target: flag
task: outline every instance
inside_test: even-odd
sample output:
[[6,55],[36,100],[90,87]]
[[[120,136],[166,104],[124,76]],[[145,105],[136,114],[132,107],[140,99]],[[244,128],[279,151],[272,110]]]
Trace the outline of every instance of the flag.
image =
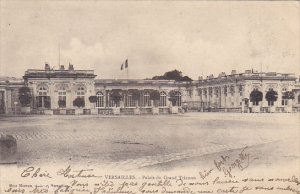
[[122,64],[120,69],[123,70],[123,64]]
[[128,68],[128,59],[126,59],[125,62],[125,68]]

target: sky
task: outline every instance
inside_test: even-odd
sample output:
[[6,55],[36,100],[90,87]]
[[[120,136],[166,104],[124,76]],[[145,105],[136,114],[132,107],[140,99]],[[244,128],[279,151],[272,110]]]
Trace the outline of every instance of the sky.
[[129,63],[129,78],[150,78],[156,75],[161,75],[168,71],[177,69],[194,79],[211,74],[217,75],[221,72],[230,73],[234,68],[238,72],[242,72],[247,69],[253,69],[276,72],[300,74],[300,38],[299,31],[300,21],[299,2],[295,1],[240,1],[141,1],[66,1],[12,1],[0,0],[0,76],[22,77],[26,69],[43,69],[46,61],[53,69],[58,69],[59,63],[66,66],[70,63],[74,65],[75,69],[93,69],[98,78],[113,78],[118,79],[125,78],[127,72],[119,70],[121,65],[127,58]]

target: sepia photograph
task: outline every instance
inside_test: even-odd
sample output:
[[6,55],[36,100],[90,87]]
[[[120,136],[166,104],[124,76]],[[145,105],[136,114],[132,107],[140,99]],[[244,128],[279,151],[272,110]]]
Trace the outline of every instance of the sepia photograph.
[[86,194],[108,193],[112,194],[175,193],[197,194],[204,193],[300,194],[300,16],[299,1],[159,1],[35,0],[0,0],[0,194],[21,193]]

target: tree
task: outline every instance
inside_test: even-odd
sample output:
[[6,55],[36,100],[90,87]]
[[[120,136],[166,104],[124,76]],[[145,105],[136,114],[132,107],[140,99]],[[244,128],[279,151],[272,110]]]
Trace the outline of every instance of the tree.
[[173,90],[169,92],[169,96],[168,100],[172,103],[172,106],[176,106],[177,99],[176,96],[177,92]]
[[89,96],[89,99],[90,103],[94,104],[94,108],[95,106],[96,101],[97,103],[97,96]]
[[85,102],[83,98],[77,97],[73,102],[73,106],[75,106],[79,108],[84,107],[85,107]]
[[187,76],[183,76],[181,71],[179,71],[175,69],[176,70],[166,72],[163,76],[155,76],[151,79],[154,80],[168,80],[183,81],[193,81],[192,79]]
[[250,97],[250,101],[254,103],[256,105],[258,105],[258,102],[262,101],[263,97],[263,96],[262,92],[257,89],[255,89],[251,92]]
[[131,89],[127,91],[132,95],[132,99],[136,101],[139,100],[141,95],[139,90],[135,89]]
[[151,90],[150,93],[150,100],[159,100],[160,98],[160,93],[156,90]]
[[121,90],[119,89],[113,89],[110,93],[109,98],[110,96],[110,98],[114,103],[116,105],[121,101],[122,97]]
[[62,108],[66,107],[66,101],[61,99],[59,99],[58,102],[59,107]]
[[31,93],[30,88],[29,88],[25,86],[23,88],[22,86],[19,90],[19,100],[23,108],[24,107],[28,107],[30,105],[32,98],[32,97]]
[[154,106],[158,106],[158,102],[160,98],[160,94],[159,91],[155,90],[151,90],[150,93],[150,100],[153,100]]
[[294,99],[295,98],[294,93],[290,91],[286,91],[285,93],[284,91],[282,98],[285,99]]
[[278,95],[278,93],[272,89],[270,89],[266,94],[265,99],[267,100],[269,105],[273,105],[273,102],[276,101],[277,101]]

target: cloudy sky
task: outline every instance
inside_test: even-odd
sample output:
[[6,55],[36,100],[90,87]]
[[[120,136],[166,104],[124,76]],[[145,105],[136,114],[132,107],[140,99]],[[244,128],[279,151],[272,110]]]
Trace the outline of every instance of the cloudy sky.
[[181,70],[184,74],[196,79],[201,75],[216,74],[223,71],[229,73],[233,68],[239,72],[252,68],[260,70],[261,64],[264,71],[290,72],[299,75],[300,67],[299,6],[299,2],[294,1],[284,2],[275,1],[253,2],[192,1],[188,2],[178,1],[167,1],[157,2],[145,1],[141,2],[133,1],[126,2],[122,1],[109,2],[105,1],[16,1],[10,2],[2,0],[0,6],[0,22],[1,26],[0,37],[0,76],[8,76],[21,77],[26,69],[40,69],[44,67],[44,63],[48,62],[53,68],[58,68],[59,44],[61,58],[60,62],[66,66],[71,62],[78,69],[94,69],[99,78],[125,78],[126,71],[120,71],[120,66],[125,59],[129,59],[129,72],[130,78],[144,78],[162,74],[167,71],[175,69]]

